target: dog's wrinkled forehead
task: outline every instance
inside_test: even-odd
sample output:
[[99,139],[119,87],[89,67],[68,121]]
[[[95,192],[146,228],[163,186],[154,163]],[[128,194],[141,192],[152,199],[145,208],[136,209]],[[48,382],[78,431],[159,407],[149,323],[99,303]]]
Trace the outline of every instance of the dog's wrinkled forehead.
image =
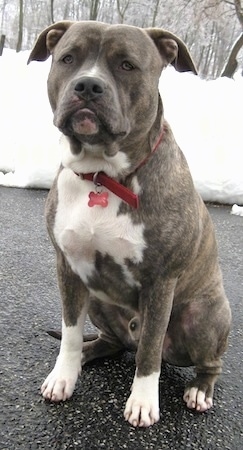
[[109,25],[101,23],[82,22],[80,23],[75,23],[60,37],[58,30],[50,30],[46,38],[47,47],[54,57],[54,59],[57,59],[68,51],[75,51],[83,54],[83,56],[90,58],[105,55],[112,57],[116,56],[122,58],[131,57],[137,60],[142,60],[147,51],[147,59],[158,58],[158,54],[157,50],[148,34],[144,30],[134,27],[129,26]]
[[149,66],[152,61],[158,66],[162,68],[171,63],[179,72],[193,71],[196,75],[197,71],[190,54],[186,46],[182,40],[172,33],[163,29],[153,28],[144,29],[127,25],[112,25],[100,22],[90,21],[75,22],[69,21],[62,21],[53,24],[41,32],[29,56],[28,63],[34,60],[40,61],[44,61],[52,54],[54,60],[64,53],[73,49],[82,51],[82,55],[89,58],[102,52],[123,57],[131,55]]

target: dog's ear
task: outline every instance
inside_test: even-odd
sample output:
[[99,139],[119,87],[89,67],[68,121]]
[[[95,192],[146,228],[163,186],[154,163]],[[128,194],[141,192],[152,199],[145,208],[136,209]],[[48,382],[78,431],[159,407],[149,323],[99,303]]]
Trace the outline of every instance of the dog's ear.
[[191,56],[186,46],[182,40],[172,33],[165,30],[154,28],[147,28],[145,30],[154,42],[159,52],[163,57],[167,63],[173,65],[177,71],[182,72],[192,71],[195,74],[197,74],[197,70],[195,66]]
[[27,65],[33,60],[40,61],[45,61],[49,57],[53,50],[55,46],[60,39],[67,30],[74,22],[70,21],[60,21],[62,22],[57,22],[43,30],[37,39],[28,59]]

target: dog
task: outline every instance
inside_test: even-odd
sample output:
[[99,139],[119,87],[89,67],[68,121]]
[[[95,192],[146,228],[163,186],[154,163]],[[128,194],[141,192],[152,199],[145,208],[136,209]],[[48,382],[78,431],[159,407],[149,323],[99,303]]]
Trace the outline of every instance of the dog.
[[[195,189],[185,157],[175,141],[169,125],[164,118],[163,106],[158,90],[160,72],[170,63],[180,72],[189,71],[197,73],[194,63],[184,43],[175,35],[165,30],[154,28],[143,29],[125,25],[113,25],[91,21],[78,22],[62,21],[51,25],[41,33],[27,61],[44,61],[52,54],[52,63],[48,79],[48,95],[54,115],[54,124],[62,133],[62,163],[47,199],[45,212],[48,230],[57,255],[57,272],[62,305],[62,336],[59,355],[53,369],[44,382],[41,389],[44,398],[55,402],[64,401],[72,396],[82,365],[96,358],[112,355],[125,349],[136,351],[136,369],[130,395],[125,405],[124,418],[135,427],[147,427],[159,421],[159,380],[162,361],[179,366],[195,366],[196,376],[186,387],[183,398],[188,408],[202,413],[212,407],[214,384],[222,369],[221,357],[226,349],[231,322],[230,306],[225,294],[218,260],[216,239],[212,222],[203,201]],[[98,336],[89,342],[83,342],[83,331],[87,313],[99,332]]]

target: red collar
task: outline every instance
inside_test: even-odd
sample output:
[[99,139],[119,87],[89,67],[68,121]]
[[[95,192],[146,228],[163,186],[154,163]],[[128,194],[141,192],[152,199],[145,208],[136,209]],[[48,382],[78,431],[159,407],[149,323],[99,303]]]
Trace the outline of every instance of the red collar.
[[[84,174],[75,172],[75,174],[85,180],[92,181],[96,188],[96,193],[90,193],[97,197],[98,196],[102,196],[102,192],[97,189],[102,186],[106,187],[110,191],[120,198],[125,202],[131,206],[136,209],[139,207],[139,198],[136,194],[126,187],[112,178],[107,175],[103,172],[89,173]],[[152,154],[156,151],[160,144],[162,140],[164,133],[163,127],[159,136],[153,148],[151,153],[140,163],[136,170],[145,164]],[[89,206],[93,206],[99,204],[104,207],[107,206],[108,203],[103,204],[99,202],[99,203],[89,204]]]

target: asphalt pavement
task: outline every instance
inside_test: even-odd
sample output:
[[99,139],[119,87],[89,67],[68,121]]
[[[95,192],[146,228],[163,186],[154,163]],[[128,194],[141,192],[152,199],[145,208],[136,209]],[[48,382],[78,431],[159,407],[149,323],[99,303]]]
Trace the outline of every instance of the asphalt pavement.
[[[53,366],[58,353],[59,342],[48,336],[44,330],[61,326],[61,312],[56,277],[54,252],[46,231],[43,213],[47,191],[18,189],[0,187],[0,394],[0,450],[35,449],[129,450],[188,450],[243,450],[242,320],[243,292],[243,217],[230,215],[231,206],[207,206],[215,224],[226,291],[232,307],[233,322],[228,351],[224,358],[223,372],[215,388],[214,408],[200,415],[187,409],[182,399],[184,384],[191,377],[192,369],[184,369],[163,365],[160,381],[161,417],[159,423],[148,429],[135,429],[123,420],[123,411],[135,371],[134,354],[128,352],[114,358],[100,360],[85,366],[73,396],[68,402],[52,404],[43,400],[40,394],[40,385]],[[87,321],[86,330],[92,330],[92,326]]]

